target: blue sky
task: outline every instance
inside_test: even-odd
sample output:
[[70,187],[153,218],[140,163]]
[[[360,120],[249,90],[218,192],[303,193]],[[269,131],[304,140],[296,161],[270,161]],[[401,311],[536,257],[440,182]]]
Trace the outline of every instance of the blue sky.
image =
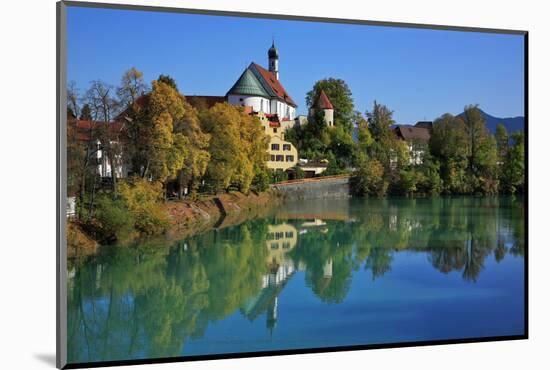
[[374,99],[393,110],[397,123],[411,123],[426,119],[431,120],[447,112],[458,114],[466,104],[477,104],[489,114],[499,117],[523,116],[524,90],[523,36],[404,28],[259,19],[120,10],[68,7],[68,81],[75,81],[82,93],[88,88],[90,81],[98,79],[114,85],[119,84],[122,73],[133,66],[142,71],[148,83],[162,74],[172,75],[184,95],[224,95],[252,60],[267,67],[267,51],[274,36],[280,57],[280,80],[299,106],[298,113],[306,113],[305,95],[317,80],[328,77],[341,78],[347,82],[352,91],[356,110],[363,112],[371,108]]

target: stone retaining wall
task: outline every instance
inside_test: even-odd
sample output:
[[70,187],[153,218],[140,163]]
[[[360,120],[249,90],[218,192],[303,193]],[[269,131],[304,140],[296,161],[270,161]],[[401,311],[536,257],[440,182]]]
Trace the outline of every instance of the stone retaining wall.
[[274,184],[270,187],[282,194],[286,200],[299,199],[310,199],[333,198],[345,198],[350,197],[350,176],[333,176],[335,177],[317,178],[291,181]]

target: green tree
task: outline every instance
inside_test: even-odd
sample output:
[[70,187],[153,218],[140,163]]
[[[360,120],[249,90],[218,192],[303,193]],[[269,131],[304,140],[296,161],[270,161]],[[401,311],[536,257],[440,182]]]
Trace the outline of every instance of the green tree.
[[370,132],[375,140],[380,141],[388,138],[391,134],[390,127],[396,123],[393,119],[393,112],[387,107],[374,101],[373,107],[372,111],[366,113],[368,120],[368,125]]
[[357,136],[358,134],[357,141],[358,149],[363,153],[367,153],[371,145],[373,144],[374,140],[373,136],[369,128],[369,124],[367,120],[363,116],[360,112],[356,112],[354,121],[357,128]]
[[503,180],[503,166],[506,159],[507,154],[509,145],[509,136],[507,130],[503,124],[498,124],[496,128],[495,136],[497,149],[497,157],[498,177],[500,182],[504,181]]
[[356,194],[364,196],[385,196],[388,187],[388,183],[384,178],[384,167],[375,159],[363,159],[358,168],[352,180],[353,189]]
[[391,125],[395,123],[393,119],[393,112],[387,107],[375,101],[371,112],[367,112],[368,124],[368,128],[374,140],[370,146],[368,152],[370,157],[377,160],[384,168],[384,176],[389,183],[398,183],[400,169],[409,164],[409,152],[406,143],[398,138],[391,129]]
[[177,91],[179,91],[177,85],[175,81],[171,76],[167,75],[161,74],[157,80],[157,81],[162,82],[170,86],[176,90]]
[[81,120],[92,120],[92,116],[91,109],[89,105],[90,104],[84,104],[81,110],[80,117]]
[[464,127],[464,122],[450,114],[445,114],[435,120],[429,143],[430,153],[433,157],[440,165],[440,175],[442,182],[442,191],[446,193],[458,193],[460,194],[469,192],[466,176],[467,164],[467,140],[466,131]]
[[329,151],[334,155],[335,161],[335,165],[340,169],[344,169],[348,167],[352,164],[354,160],[355,150],[355,144],[352,137],[351,133],[340,126],[335,126],[335,127],[328,129],[329,139],[330,143],[328,147]]
[[497,150],[495,140],[486,127],[484,118],[482,112],[477,105],[469,105],[465,107],[463,114],[459,117],[464,121],[464,127],[466,131],[467,141],[468,177],[474,192],[493,193],[498,190],[498,182],[496,169],[497,163]]
[[521,193],[525,192],[525,177],[524,179],[525,171],[525,137],[524,132],[520,131],[512,134],[512,144],[509,148],[503,165],[502,174],[502,190],[507,193]]
[[341,79],[329,78],[317,81],[312,88],[306,95],[306,103],[308,108],[312,108],[316,102],[319,96],[321,91],[324,91],[334,108],[334,122],[335,126],[342,126],[345,131],[351,133],[352,129],[352,123],[354,111],[354,107],[352,93],[349,87],[345,81]]
[[495,136],[497,147],[499,161],[501,161],[506,157],[506,153],[509,145],[509,136],[507,131],[504,125],[502,124],[498,124],[496,128]]

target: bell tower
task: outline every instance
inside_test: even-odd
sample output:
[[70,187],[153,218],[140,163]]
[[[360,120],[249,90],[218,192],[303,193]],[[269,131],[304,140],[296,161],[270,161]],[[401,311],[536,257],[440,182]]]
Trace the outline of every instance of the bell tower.
[[278,81],[279,78],[279,60],[278,51],[276,47],[275,46],[274,41],[273,39],[272,45],[268,51],[268,61],[269,71],[273,73]]

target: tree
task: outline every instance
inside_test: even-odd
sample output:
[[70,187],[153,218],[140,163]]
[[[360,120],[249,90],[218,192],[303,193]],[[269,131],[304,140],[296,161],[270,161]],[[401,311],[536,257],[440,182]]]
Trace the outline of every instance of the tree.
[[440,175],[442,182],[442,190],[446,193],[465,193],[469,192],[466,176],[467,162],[467,144],[468,140],[463,121],[450,114],[445,114],[435,120],[429,143],[430,153],[440,165]]
[[183,188],[186,186],[191,193],[195,192],[198,186],[199,180],[204,176],[210,157],[208,150],[210,136],[202,131],[197,110],[184,100],[183,104],[185,113],[181,119],[175,122],[174,131],[181,134],[187,138],[187,154],[183,162],[183,165],[179,171],[177,180],[179,197],[181,198],[183,194]]
[[525,190],[525,180],[524,176],[525,172],[525,137],[523,131],[518,131],[511,135],[513,143],[509,148],[503,165],[502,174],[502,190],[507,193],[523,193]]
[[96,122],[100,122],[97,126],[97,138],[100,143],[102,154],[107,157],[111,168],[111,179],[113,192],[116,192],[116,170],[121,164],[123,152],[121,138],[121,130],[113,122],[120,106],[118,101],[113,96],[113,87],[99,80],[94,80],[85,95],[86,102],[90,107],[92,119]]
[[375,101],[371,112],[366,113],[368,120],[368,128],[374,140],[369,147],[369,156],[379,162],[384,168],[384,175],[391,184],[398,180],[400,168],[409,164],[409,153],[405,142],[398,139],[391,129],[391,127],[395,122],[393,119],[393,111],[384,105],[380,104]]
[[358,148],[362,153],[366,153],[369,149],[372,144],[373,144],[374,140],[373,136],[369,128],[369,124],[367,120],[363,116],[360,112],[356,112],[354,119],[355,125],[357,128],[357,136],[358,134],[357,140]]
[[227,190],[232,185],[236,186],[241,191],[247,194],[255,176],[259,173],[266,171],[266,162],[268,138],[263,131],[257,117],[248,114],[241,108],[224,103],[216,104],[213,108],[200,112],[200,119],[203,130],[211,136],[209,148],[210,158],[206,172],[206,179],[210,187],[215,191]]
[[352,123],[354,111],[354,106],[352,97],[352,93],[346,82],[342,79],[328,78],[316,82],[311,90],[306,95],[306,103],[309,108],[313,107],[319,97],[321,91],[324,91],[334,108],[334,122],[335,126],[342,126],[344,130],[351,133],[352,129]]
[[92,120],[92,114],[91,109],[89,104],[84,104],[81,110],[80,119],[83,120]]
[[335,127],[328,129],[329,138],[330,142],[328,148],[335,158],[335,165],[340,169],[344,169],[348,167],[352,164],[354,158],[355,150],[355,144],[352,137],[351,133],[347,131],[341,126],[335,126]]
[[366,196],[381,196],[385,195],[388,187],[388,183],[384,178],[384,167],[375,159],[364,159],[359,165],[356,173],[353,179],[352,183],[355,194]]
[[73,81],[72,81],[68,84],[67,89],[67,106],[68,116],[73,118],[77,118],[79,115],[80,110],[78,101],[79,99],[78,93],[78,89],[75,82]]
[[482,112],[477,105],[467,105],[463,113],[460,118],[464,123],[467,139],[468,178],[473,191],[487,193],[493,193],[497,191],[498,187],[498,182],[496,170],[497,161],[496,146],[496,142],[486,127]]
[[507,131],[504,125],[498,124],[496,128],[495,136],[497,149],[497,159],[498,175],[499,181],[503,181],[503,165],[506,159],[508,149],[509,145],[509,136]]
[[139,97],[145,94],[147,90],[147,86],[143,79],[143,73],[134,67],[133,67],[123,73],[120,85],[117,90],[117,94],[120,100],[121,104],[127,107],[130,107],[134,105]]
[[179,91],[177,85],[175,81],[171,76],[167,75],[161,74],[157,80],[157,81],[162,82],[170,86],[176,90],[177,91]]
[[368,120],[368,127],[374,139],[380,141],[386,138],[391,134],[390,127],[396,123],[393,119],[393,112],[387,107],[374,101],[373,108],[371,112],[366,112]]
[[495,137],[496,141],[499,160],[500,161],[501,161],[506,157],[506,153],[509,145],[509,136],[507,131],[504,125],[502,124],[498,124],[496,128]]
[[166,186],[167,180],[176,177],[177,171],[183,168],[186,158],[188,154],[187,147],[190,142],[188,138],[181,132],[174,131],[174,122],[180,122],[185,118],[186,112],[185,98],[180,94],[171,86],[165,83],[158,81],[153,81],[152,88],[149,98],[149,103],[147,107],[148,118],[150,127],[150,136],[148,139],[148,152],[146,156],[146,172],[150,172],[153,178],[161,182]]

